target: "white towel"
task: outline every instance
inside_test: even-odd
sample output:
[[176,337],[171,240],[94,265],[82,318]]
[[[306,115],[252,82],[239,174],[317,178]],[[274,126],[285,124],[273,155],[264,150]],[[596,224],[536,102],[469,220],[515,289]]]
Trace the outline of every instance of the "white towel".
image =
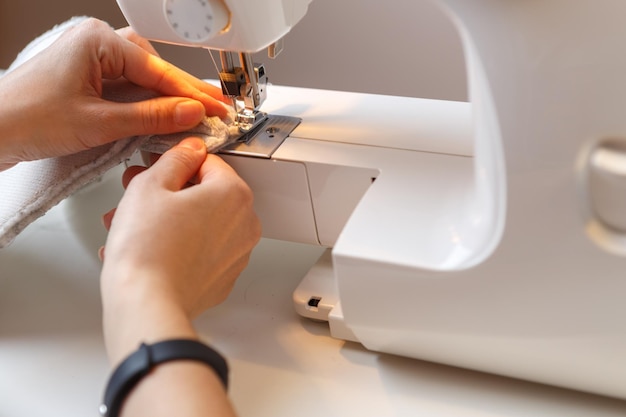
[[[230,114],[224,121],[216,117],[208,117],[192,131],[171,135],[131,137],[72,155],[35,161],[23,162],[7,170],[0,172],[0,248],[7,246],[27,226],[61,201],[90,182],[98,178],[108,170],[126,160],[141,146],[145,150],[162,153],[181,140],[191,135],[201,137],[206,142],[208,152],[215,152],[232,141],[236,136],[237,128],[232,124],[235,114],[232,108]],[[54,42],[63,31],[82,22],[87,17],[75,17],[64,23],[55,27],[33,41],[23,50],[5,73],[8,73]],[[127,86],[121,90],[108,92],[106,98],[113,101],[128,102],[144,100],[154,94],[141,88]]]

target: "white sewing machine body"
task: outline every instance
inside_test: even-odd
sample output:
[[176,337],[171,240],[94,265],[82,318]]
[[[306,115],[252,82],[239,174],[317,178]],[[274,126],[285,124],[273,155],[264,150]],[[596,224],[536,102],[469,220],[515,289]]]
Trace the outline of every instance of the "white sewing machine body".
[[459,28],[466,54],[471,104],[269,86],[264,111],[302,118],[302,123],[268,159],[224,156],[252,186],[266,236],[332,247],[332,256],[323,257],[293,296],[301,315],[329,320],[332,335],[357,341],[370,349],[557,385],[626,399],[626,194],[622,148],[626,148],[626,55],[620,53],[626,40],[626,3],[612,0],[566,1],[439,0]]

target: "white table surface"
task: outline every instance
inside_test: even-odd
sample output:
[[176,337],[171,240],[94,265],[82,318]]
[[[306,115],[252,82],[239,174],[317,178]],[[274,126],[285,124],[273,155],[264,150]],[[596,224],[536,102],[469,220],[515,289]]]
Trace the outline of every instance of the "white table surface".
[[[241,417],[343,416],[520,417],[626,416],[626,402],[368,351],[359,345],[331,339],[326,325],[301,319],[292,311],[291,293],[302,277],[321,253],[322,249],[264,239],[255,250],[249,267],[242,275],[229,299],[222,305],[208,312],[197,321],[197,327],[229,360],[231,368],[231,397]],[[100,263],[95,253],[106,237],[99,216],[114,205],[121,191],[118,185],[120,170],[114,170],[100,183],[63,202],[30,227],[7,249],[0,251],[0,417],[45,416],[83,417],[95,415],[109,370],[103,347],[98,282]]]

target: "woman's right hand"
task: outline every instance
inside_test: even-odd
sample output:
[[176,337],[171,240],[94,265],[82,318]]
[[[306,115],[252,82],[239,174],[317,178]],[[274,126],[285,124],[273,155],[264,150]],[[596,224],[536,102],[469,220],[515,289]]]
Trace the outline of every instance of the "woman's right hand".
[[149,169],[132,168],[127,171],[124,179],[127,189],[117,209],[105,218],[105,225],[110,226],[110,232],[106,243],[102,276],[102,290],[107,347],[114,362],[136,348],[141,341],[151,341],[190,334],[178,334],[183,327],[192,332],[190,321],[204,310],[220,303],[227,297],[236,279],[247,264],[250,254],[260,237],[260,223],[253,209],[253,197],[250,189],[226,163],[215,155],[207,155],[203,141],[197,138],[188,138],[167,152]]

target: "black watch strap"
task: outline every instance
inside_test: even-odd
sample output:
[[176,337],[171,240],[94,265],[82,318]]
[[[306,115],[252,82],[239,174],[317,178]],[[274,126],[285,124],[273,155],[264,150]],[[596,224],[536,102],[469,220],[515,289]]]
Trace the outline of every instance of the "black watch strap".
[[203,343],[196,340],[186,339],[178,339],[159,342],[151,345],[141,344],[137,351],[128,356],[115,370],[110,378],[105,391],[103,403],[99,409],[101,415],[107,417],[117,417],[125,399],[136,384],[155,366],[161,363],[176,360],[189,360],[202,362],[213,368],[222,382],[226,390],[228,386],[228,367],[224,358],[215,350]]

